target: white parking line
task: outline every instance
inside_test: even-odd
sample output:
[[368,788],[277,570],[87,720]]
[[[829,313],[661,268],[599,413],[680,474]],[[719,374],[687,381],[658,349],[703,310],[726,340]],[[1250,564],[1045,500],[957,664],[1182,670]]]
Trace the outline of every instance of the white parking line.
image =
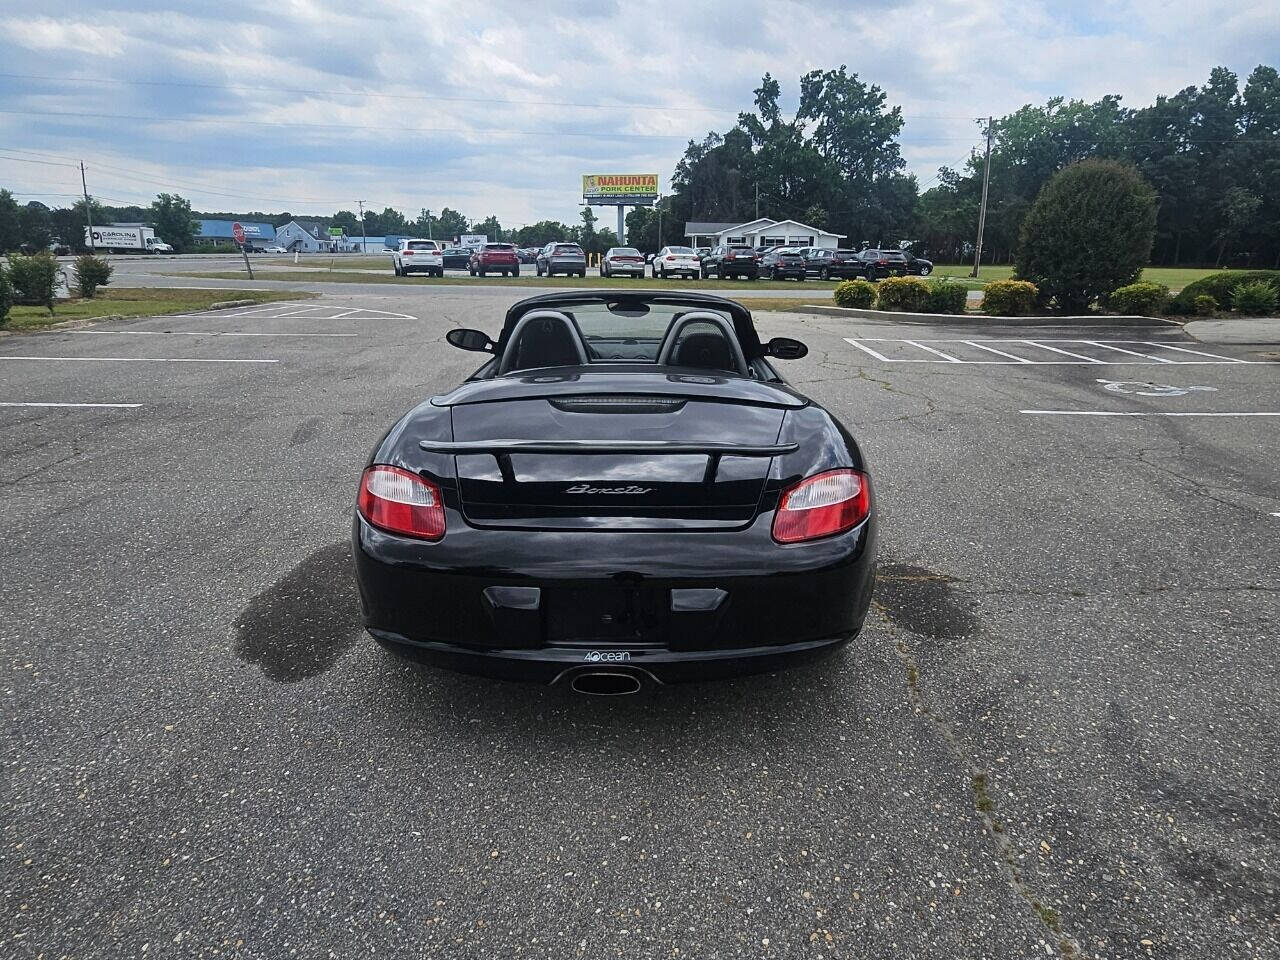
[[984,345],[982,342],[970,340],[964,340],[960,342],[1007,358],[1020,363],[1032,363],[1032,361],[1022,357]]
[[0,355],[0,361],[89,361],[112,362],[153,362],[176,363],[235,363],[258,364],[274,364],[280,361],[276,359],[235,359],[213,358],[164,358],[142,357],[86,357],[64,356]]
[[1143,353],[1118,347],[1105,342],[1085,340],[1081,342],[1106,349],[1131,355],[1141,357],[1161,363],[1175,363],[1176,361],[1158,357]]
[[0,407],[30,407],[53,408],[104,408],[137,409],[143,405],[136,403],[81,403],[59,402],[0,402]]
[[1019,413],[1031,415],[1066,416],[1129,417],[1280,417],[1280,411],[1270,412],[1184,412],[1138,411],[1079,411],[1022,409]]
[[[877,359],[884,362],[893,362],[889,358],[882,355],[852,338],[844,338],[847,342]],[[930,362],[928,361],[919,361],[922,362]],[[941,361],[933,361],[936,362],[943,362]]]
[[164,336],[175,335],[220,337],[260,337],[347,338],[358,337],[357,333],[289,333],[265,332],[185,331],[122,330],[70,330],[62,332],[81,335],[87,334],[92,335],[159,335]]
[[963,361],[944,352],[933,348],[914,340],[905,340],[905,342],[926,351],[937,355],[949,362],[960,363]]
[[1148,341],[1143,343],[1165,349],[1222,360],[1239,363],[1248,362],[1235,358],[1231,358],[1202,351],[1194,350],[1169,344]]
[[1052,352],[1073,357],[1091,363],[1105,363],[1103,361],[1080,354],[1050,346],[1043,342],[1032,340],[1021,341]]

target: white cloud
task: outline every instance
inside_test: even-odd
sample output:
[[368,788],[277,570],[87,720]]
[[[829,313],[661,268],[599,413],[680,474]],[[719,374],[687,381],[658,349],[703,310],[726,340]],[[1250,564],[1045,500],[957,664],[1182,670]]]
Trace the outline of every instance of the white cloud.
[[[856,4],[753,0],[644,9],[600,0],[533,5],[524,0],[491,0],[483,6],[386,0],[352,6],[309,0],[222,0],[215,5],[119,0],[74,3],[58,18],[23,15],[14,0],[1,0],[0,58],[4,72],[59,80],[7,78],[0,129],[12,149],[40,150],[87,161],[99,193],[142,201],[180,181],[198,209],[281,209],[320,214],[355,196],[408,211],[450,205],[476,217],[495,213],[506,222],[576,218],[578,175],[591,171],[656,170],[668,178],[688,140],[731,127],[766,70],[782,82],[785,103],[794,107],[801,73],[846,64],[904,108],[903,153],[922,182],[963,159],[981,136],[972,119],[1058,96],[1091,99],[1117,92],[1130,107],[1205,80],[1212,66],[1225,64],[1243,75],[1280,49],[1280,21],[1267,4],[1214,0],[1170,8],[1165,0],[1083,0],[1068,7],[1048,0],[904,0],[889,17],[860,15]],[[0,184],[61,184],[67,171],[0,160]]]

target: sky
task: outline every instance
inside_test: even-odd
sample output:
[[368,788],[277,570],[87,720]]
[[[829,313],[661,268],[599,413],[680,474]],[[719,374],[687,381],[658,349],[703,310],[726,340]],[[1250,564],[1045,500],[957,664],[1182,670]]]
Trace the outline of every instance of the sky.
[[477,220],[494,213],[507,228],[542,219],[577,221],[582,173],[659,173],[664,188],[688,141],[731,128],[766,70],[781,81],[785,109],[794,110],[802,73],[846,65],[904,110],[903,155],[925,189],[942,165],[957,166],[981,137],[975,117],[1002,114],[1056,96],[1092,100],[1113,92],[1133,107],[1207,79],[1211,67],[1224,64],[1244,78],[1258,63],[1280,61],[1280,21],[1275,0],[1079,0],[1071,3],[1034,0],[741,0],[706,2],[364,0],[358,3],[299,0],[189,2],[0,0],[0,184],[26,200],[68,205],[80,189],[79,161],[85,162],[90,193],[111,204],[148,203],[159,192],[180,192],[197,209],[328,215],[339,209],[396,207],[410,217],[448,205]]

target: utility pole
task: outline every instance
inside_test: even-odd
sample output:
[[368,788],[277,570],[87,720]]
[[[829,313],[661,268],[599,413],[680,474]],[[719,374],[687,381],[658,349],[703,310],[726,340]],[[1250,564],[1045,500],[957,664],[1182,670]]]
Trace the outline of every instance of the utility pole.
[[660,250],[664,245],[662,242],[663,238],[662,229],[662,218],[661,199],[660,194],[655,204],[657,211],[657,249]]
[[759,219],[760,215],[759,200],[759,186],[757,182],[755,186],[755,219]]
[[365,222],[363,216],[363,206],[364,200],[357,200],[360,213],[360,221],[362,233],[362,254],[367,256],[367,234]]
[[971,276],[976,279],[979,275],[979,270],[982,251],[986,214],[987,210],[991,154],[993,131],[993,118],[988,116],[983,186],[981,200],[974,266]]
[[87,189],[87,185],[83,160],[80,164],[80,168],[82,176],[82,187],[86,208],[86,215],[89,232],[89,237],[91,252],[96,255],[96,244],[93,237],[93,228],[91,206]]

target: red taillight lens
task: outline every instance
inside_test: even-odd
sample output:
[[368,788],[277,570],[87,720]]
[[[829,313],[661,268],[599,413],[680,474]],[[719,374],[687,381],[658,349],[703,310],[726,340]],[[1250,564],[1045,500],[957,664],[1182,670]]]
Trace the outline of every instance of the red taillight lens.
[[358,498],[358,510],[362,517],[372,525],[397,534],[432,541],[441,539],[445,532],[445,519],[440,490],[436,485],[405,469],[387,465],[374,465],[366,469],[362,475]]
[[864,521],[869,514],[870,504],[869,479],[867,475],[851,469],[838,469],[820,473],[806,479],[783,493],[773,521],[772,536],[778,543],[791,543],[811,540],[846,532]]
[[402,257],[410,257],[414,256],[414,251],[410,250],[402,251]]
[[667,255],[665,258],[666,261],[675,261],[676,257],[673,255]]

